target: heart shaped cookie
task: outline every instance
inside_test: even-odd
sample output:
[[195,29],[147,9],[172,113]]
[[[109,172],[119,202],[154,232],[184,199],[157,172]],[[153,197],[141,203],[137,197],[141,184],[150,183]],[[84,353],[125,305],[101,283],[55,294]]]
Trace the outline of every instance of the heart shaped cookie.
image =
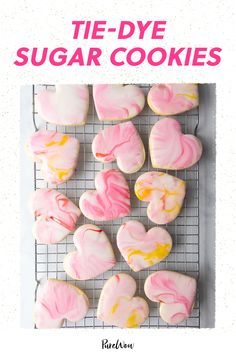
[[34,192],[30,200],[30,208],[33,214],[37,219],[34,224],[33,230],[33,234],[38,243],[51,244],[59,242],[69,234],[70,232],[75,230],[76,223],[81,213],[78,207],[64,195],[55,190],[49,189],[39,189]]
[[96,190],[88,191],[84,192],[80,198],[79,204],[82,212],[87,218],[92,220],[99,221],[113,220],[117,218],[124,217],[130,213],[130,194],[128,185],[124,177],[121,172],[115,169],[108,169],[100,171],[96,176],[95,179],[95,186]]
[[197,107],[199,103],[198,86],[197,84],[155,84],[150,90],[147,97],[148,104],[151,109],[158,115],[175,115],[189,110]]
[[186,183],[182,180],[178,178],[162,172],[148,172],[141,175],[137,180],[134,187],[137,198],[143,201],[149,202],[147,209],[147,215],[149,219],[155,223],[160,224],[164,224],[168,223],[172,221],[177,217],[180,212],[183,202],[185,195],[185,189]]
[[64,319],[75,322],[80,320],[84,318],[88,310],[89,302],[87,297],[83,291],[76,287],[64,281],[60,280],[52,279],[48,279],[47,281],[39,285],[37,293],[37,299],[35,304],[34,313],[34,320],[35,324],[38,329],[42,329],[59,328],[63,326]]
[[149,140],[149,144],[152,166],[156,168],[166,169],[173,170],[177,170],[184,169],[190,167],[196,163],[201,157],[202,153],[202,145],[199,139],[193,135],[189,134],[183,134],[181,130],[181,126],[179,122],[174,119],[170,118],[165,118],[158,121],[152,128]]
[[112,325],[123,328],[130,328],[137,327],[143,323],[148,316],[149,312],[148,304],[143,298],[139,297],[133,297],[136,291],[136,283],[134,279],[128,274],[120,273],[113,276],[107,280],[102,290],[99,301],[98,305],[97,314],[98,319],[102,320],[107,324]]
[[145,102],[145,97],[142,89],[137,86],[133,85],[120,85],[116,84],[112,85],[106,84],[100,85],[93,85],[93,96],[96,109],[99,120],[103,121],[120,120],[125,120],[133,118],[141,112],[144,106]]
[[160,302],[160,315],[163,320],[169,324],[175,325],[183,321],[188,318],[191,314],[194,305],[196,294],[196,290],[197,286],[196,279],[180,273],[169,271],[163,270],[165,271],[158,271],[152,274],[147,278],[145,282],[144,289],[146,296],[152,301],[156,302]]
[[43,176],[46,181],[50,183],[59,184],[63,183],[71,177],[75,170],[79,156],[79,149],[80,145],[79,140],[75,138],[68,135],[64,134],[54,131],[48,131],[40,130],[34,133],[33,133],[27,146],[28,152],[35,162],[41,163],[41,169]]
[[67,126],[68,125],[84,125],[86,121],[89,105],[89,91],[87,85],[56,85],[54,91],[48,90],[40,91],[36,96],[36,108],[40,116],[48,122],[54,124]]
[[77,250],[67,254],[64,260],[64,269],[67,274],[74,279],[81,280],[85,280],[94,278],[110,269],[114,266],[116,262],[114,254],[110,243],[104,231],[95,225],[86,224],[78,228],[74,234],[73,241]]
[[103,163],[108,163],[117,160],[117,164],[121,171],[125,173],[133,173],[138,171],[143,165],[145,161],[145,150],[141,139],[135,127],[132,122],[126,122],[112,126],[100,131],[95,137],[92,144],[92,151],[95,158]]
[[128,221],[123,224],[119,229],[117,235],[117,244],[120,251],[123,256],[130,267],[136,272],[140,270],[151,266],[155,264],[160,262],[167,257],[171,250],[172,246],[172,240],[170,234],[164,229],[160,227],[153,227],[147,233],[143,224],[137,221]]

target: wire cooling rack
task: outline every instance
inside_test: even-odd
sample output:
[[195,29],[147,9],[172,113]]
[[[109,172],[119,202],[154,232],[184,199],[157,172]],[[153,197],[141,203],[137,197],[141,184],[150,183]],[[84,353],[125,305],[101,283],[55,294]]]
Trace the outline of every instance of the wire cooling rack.
[[[139,327],[144,328],[190,327],[200,328],[200,316],[199,295],[198,291],[196,302],[191,316],[182,323],[176,326],[167,325],[160,317],[157,304],[148,300],[143,293],[144,283],[147,276],[157,270],[164,269],[182,272],[194,277],[199,281],[199,168],[198,164],[186,170],[178,171],[165,171],[187,181],[187,193],[181,213],[176,220],[165,226],[172,236],[173,242],[173,248],[167,259],[156,265],[136,273],[131,270],[121,255],[117,247],[116,240],[117,230],[125,220],[140,220],[145,226],[147,230],[155,225],[146,216],[147,204],[138,200],[134,194],[134,184],[139,175],[152,169],[148,146],[148,139],[152,126],[160,117],[155,115],[146,104],[145,108],[140,115],[132,120],[139,132],[146,148],[146,161],[141,170],[126,177],[131,193],[132,212],[130,216],[107,222],[96,222],[107,234],[112,244],[118,263],[110,270],[92,280],[80,281],[74,281],[63,271],[63,260],[68,251],[75,250],[71,234],[58,244],[52,245],[35,244],[35,278],[37,282],[44,278],[55,278],[67,281],[80,287],[88,295],[90,302],[90,309],[85,318],[78,322],[65,321],[64,328],[77,328],[86,327],[99,328],[114,327],[105,324],[96,317],[97,306],[101,291],[106,280],[114,274],[125,271],[137,280],[137,295],[143,296],[149,303],[150,313],[149,318]],[[61,127],[49,124],[42,120],[36,110],[35,103],[35,96],[41,90],[54,90],[54,85],[32,85],[32,119],[40,129],[47,129],[60,131],[75,137],[81,142],[78,169],[71,179],[65,183],[58,186],[46,183],[41,175],[40,166],[35,162],[34,167],[34,184],[35,190],[41,188],[53,188],[63,193],[78,205],[80,194],[89,189],[94,189],[94,179],[97,172],[104,168],[116,167],[116,162],[104,165],[94,159],[91,150],[91,144],[94,136],[107,125],[116,123],[100,122],[97,117],[90,88],[90,106],[86,126],[68,127]],[[199,110],[195,109],[176,117],[180,122],[185,133],[196,133],[199,122]],[[78,227],[86,223],[94,223],[82,215],[78,222]],[[147,93],[151,85],[138,85]]]

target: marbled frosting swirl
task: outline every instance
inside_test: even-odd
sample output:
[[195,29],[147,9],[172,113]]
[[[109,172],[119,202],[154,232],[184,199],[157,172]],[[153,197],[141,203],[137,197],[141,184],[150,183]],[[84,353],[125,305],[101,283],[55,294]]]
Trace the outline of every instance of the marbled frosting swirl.
[[35,324],[38,329],[42,329],[59,328],[63,326],[64,319],[75,322],[80,320],[85,317],[88,310],[89,302],[87,297],[83,291],[76,287],[64,281],[60,280],[53,279],[49,279],[41,285],[40,283],[37,293],[37,299],[35,304],[34,313],[34,320]]
[[155,84],[150,90],[147,97],[148,104],[153,111],[158,115],[175,115],[189,110],[197,107],[199,103],[198,88],[198,84]]
[[64,195],[55,190],[49,189],[39,189],[34,192],[30,200],[30,208],[33,214],[37,219],[34,224],[33,229],[33,234],[36,240],[40,243],[47,244],[51,244],[59,242],[71,232],[75,230],[77,220],[81,214],[80,209],[70,200]]
[[124,177],[121,172],[115,169],[108,169],[100,171],[96,176],[95,179],[95,186],[96,190],[87,191],[83,193],[80,199],[79,205],[82,212],[87,218],[92,220],[99,221],[113,220],[117,218],[124,217],[130,213],[130,194],[128,185]]
[[92,144],[92,148],[93,154],[95,158],[103,163],[108,163],[117,160],[117,164],[121,171],[125,173],[132,173],[136,172],[143,166],[145,159],[145,150],[141,139],[135,127],[132,122],[126,122],[116,125],[107,127],[106,129],[100,131],[95,137]]
[[63,183],[71,177],[74,172],[77,165],[79,154],[79,149],[80,145],[79,140],[75,138],[65,134],[54,131],[48,131],[40,130],[34,133],[33,133],[27,146],[27,149],[34,161],[41,163],[41,168],[42,174],[44,178],[47,182],[55,184],[59,184]]
[[103,121],[118,120],[126,120],[134,117],[139,114],[142,110],[144,106],[145,102],[145,97],[142,89],[137,86],[133,85],[103,84],[93,85],[93,96],[97,113],[99,120]]
[[36,107],[38,110],[40,117],[53,124],[60,125],[84,125],[86,121],[89,104],[89,91],[87,85],[55,85],[55,91],[49,90],[44,90],[39,92],[36,96]]
[[183,202],[185,195],[185,189],[186,183],[182,180],[176,177],[170,175],[163,172],[153,172],[147,172],[141,175],[137,180],[134,187],[137,198],[143,201],[149,202],[147,209],[147,215],[149,219],[155,223],[160,224],[164,224],[168,223],[172,221],[177,217],[180,212]]
[[152,164],[153,167],[157,168],[173,170],[177,170],[184,169],[190,167],[196,163],[201,157],[202,153],[202,145],[199,139],[193,135],[189,134],[183,134],[181,130],[181,126],[179,122],[172,118],[165,118],[158,121],[152,128],[149,141],[150,153]]
[[98,318],[108,324],[123,328],[130,328],[137,327],[143,323],[148,316],[149,312],[148,304],[143,298],[139,297],[133,297],[136,291],[136,283],[134,279],[128,274],[120,273],[113,276],[107,280],[102,290],[98,304],[97,315]]
[[195,279],[186,275],[171,271],[158,271],[152,274],[146,279],[144,287],[145,293],[148,298],[152,301],[156,302],[160,302],[160,315],[164,321],[170,324],[174,325],[179,323],[183,321],[191,315],[192,309],[195,301],[197,284]]
[[147,233],[144,226],[141,222],[134,220],[130,220],[121,225],[118,231],[117,236],[117,244],[120,251],[123,256],[130,267],[136,272],[140,270],[151,266],[161,261],[167,257],[171,250],[172,246],[172,240],[170,234],[164,229],[160,227],[154,227],[150,229]]
[[116,262],[112,247],[104,231],[95,225],[87,224],[78,228],[75,233],[73,239],[74,244],[77,250],[71,252],[67,254],[64,260],[64,268],[67,274],[74,279],[81,280],[85,280],[94,278],[101,274],[110,269],[114,266]]

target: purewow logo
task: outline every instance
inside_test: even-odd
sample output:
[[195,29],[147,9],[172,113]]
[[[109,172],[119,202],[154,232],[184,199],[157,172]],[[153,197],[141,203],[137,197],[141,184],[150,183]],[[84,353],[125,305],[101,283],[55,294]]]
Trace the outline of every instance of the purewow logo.
[[102,349],[133,349],[134,347],[134,343],[126,343],[125,341],[121,341],[118,339],[117,338],[116,342],[109,342],[108,339],[102,339]]

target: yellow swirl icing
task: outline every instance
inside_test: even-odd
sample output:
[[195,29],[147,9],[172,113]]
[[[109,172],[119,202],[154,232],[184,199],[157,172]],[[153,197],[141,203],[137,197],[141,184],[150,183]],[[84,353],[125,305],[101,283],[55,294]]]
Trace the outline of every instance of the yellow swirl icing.
[[56,173],[56,176],[57,174],[59,180],[63,180],[64,178],[65,177],[70,173],[71,169],[66,169],[56,168],[52,165],[47,166],[49,167],[49,170],[50,168],[52,172]]
[[136,189],[135,192],[137,196],[140,200],[143,200],[149,197],[151,193],[156,189],[154,188],[139,188],[141,189]]
[[111,310],[111,314],[114,314],[117,310],[119,306],[119,305],[120,304],[116,303],[112,306]]
[[59,180],[64,180],[65,177],[69,175],[69,174],[72,170],[72,168],[66,169],[65,167],[64,169],[60,168],[54,167],[54,161],[57,157],[57,155],[52,155],[48,160],[48,167],[51,171],[57,175]]
[[58,175],[59,180],[63,180],[65,176],[66,177],[69,173],[69,170],[63,169],[56,169],[57,177]]
[[191,100],[192,99],[193,100],[197,100],[198,97],[197,96],[193,94],[183,93],[177,93],[176,96],[183,96],[190,99]]
[[69,137],[67,135],[63,135],[60,141],[50,141],[50,142],[45,144],[46,147],[49,147],[55,145],[63,146],[68,140]]
[[138,312],[135,308],[131,313],[131,314],[128,318],[126,323],[126,327],[128,328],[132,328],[137,327],[139,326],[138,321]]
[[140,200],[143,200],[150,196],[150,194],[154,191],[158,191],[165,194],[162,196],[162,200],[164,198],[168,198],[170,196],[176,195],[179,193],[176,191],[171,191],[166,189],[162,189],[157,187],[153,188],[148,187],[146,188],[135,189],[137,190],[135,191],[137,196]]
[[142,256],[144,260],[150,263],[150,265],[154,264],[156,258],[160,260],[166,257],[169,253],[171,246],[170,244],[166,244],[160,245],[162,244],[156,244],[156,248],[153,251],[149,252],[145,252],[141,250],[129,249],[128,252],[128,263],[130,263],[132,262],[131,257],[134,256],[138,255]]

